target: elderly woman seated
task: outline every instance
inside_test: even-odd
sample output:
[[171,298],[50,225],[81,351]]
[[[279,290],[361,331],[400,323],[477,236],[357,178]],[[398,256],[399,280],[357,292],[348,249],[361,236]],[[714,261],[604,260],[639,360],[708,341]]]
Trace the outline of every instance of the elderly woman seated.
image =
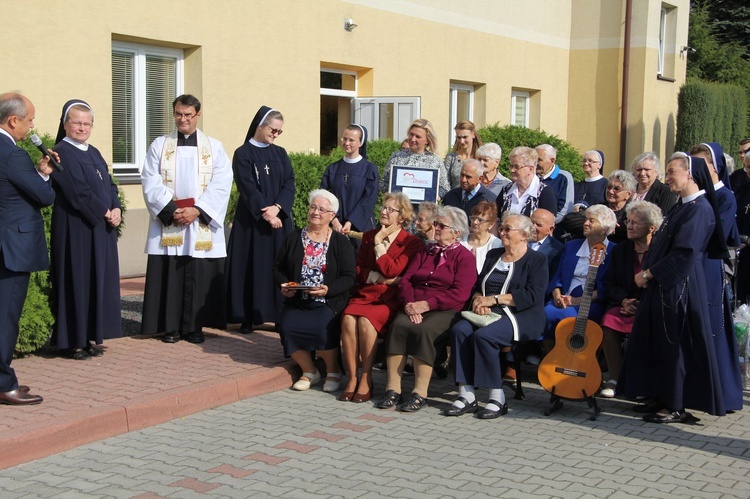
[[555,331],[557,324],[563,319],[577,315],[588,273],[591,249],[595,244],[604,243],[607,247],[607,255],[598,268],[588,319],[598,322],[604,312],[604,276],[610,260],[609,253],[615,245],[606,239],[615,230],[616,220],[614,212],[604,205],[593,205],[585,210],[586,218],[582,228],[585,239],[574,240],[566,243],[557,269],[550,281],[547,294],[552,297],[545,306],[545,311],[547,324],[543,340],[545,349],[548,353],[554,345]]
[[[536,339],[545,327],[544,306],[544,295],[548,282],[547,263],[545,255],[529,249],[528,243],[533,231],[532,220],[522,215],[508,214],[502,218],[499,230],[504,247],[491,250],[488,254],[482,271],[475,286],[470,310],[476,315],[461,320],[451,328],[452,351],[456,359],[455,380],[459,388],[459,396],[450,407],[443,412],[447,416],[457,416],[478,410],[474,386],[489,388],[489,402],[477,416],[481,419],[493,419],[508,412],[502,387],[500,352],[511,345],[512,341]],[[499,314],[492,323],[484,325],[482,320],[492,313]]]
[[327,377],[323,388],[327,393],[338,390],[341,378],[338,356],[340,337],[340,315],[347,304],[350,289],[355,283],[356,270],[354,250],[346,236],[331,229],[330,225],[338,210],[338,199],[327,190],[320,189],[310,192],[306,227],[291,232],[285,238],[274,262],[273,268],[275,281],[281,288],[285,301],[278,327],[284,349],[285,356],[293,358],[302,369],[303,374],[293,386],[293,390],[306,390],[321,381],[321,375],[316,368],[310,351],[316,351],[326,364]]
[[481,271],[483,267],[487,253],[494,248],[502,247],[502,241],[490,232],[497,220],[497,208],[494,202],[486,201],[482,201],[472,209],[469,219],[470,223],[470,231],[467,238],[462,240],[462,244],[474,254],[476,258],[476,262],[477,272]]
[[[464,308],[476,280],[475,257],[459,241],[468,231],[466,216],[462,209],[452,207],[440,207],[435,225],[437,242],[423,247],[411,261],[399,285],[399,297],[404,309],[396,315],[387,338],[387,361],[388,375],[387,390],[383,398],[376,406],[382,409],[396,407],[403,412],[414,412],[425,406],[431,376],[436,355],[435,340],[449,328],[456,313]],[[401,394],[402,375],[409,354],[414,358],[415,384],[411,395],[405,403]]]
[[[413,219],[412,206],[408,197],[400,191],[383,195],[379,222],[381,228],[365,232],[357,258],[357,285],[352,292],[350,300],[342,319],[342,354],[345,368],[350,378],[338,400],[361,403],[370,400],[373,388],[372,371],[378,337],[385,337],[386,328],[398,308],[397,285],[410,260],[423,245],[418,237],[410,234],[404,229]],[[361,376],[357,376],[357,361],[361,361]]]
[[[614,243],[618,243],[627,239],[627,233],[625,221],[626,217],[626,207],[633,198],[636,190],[637,183],[633,174],[623,170],[615,170],[609,177],[605,189],[605,200],[603,204],[611,209],[616,215],[616,225],[614,232],[607,238]],[[563,220],[565,230],[575,239],[583,238],[583,226],[586,218],[584,208],[580,208],[579,211],[569,213]]]
[[645,201],[635,201],[627,206],[627,240],[619,244],[611,251],[611,261],[605,274],[606,298],[608,308],[602,318],[601,324],[604,335],[603,347],[608,369],[609,379],[599,395],[606,398],[614,397],[623,358],[621,343],[623,336],[631,332],[635,314],[638,307],[642,289],[635,285],[635,275],[643,271],[642,264],[647,253],[653,234],[660,227],[663,217],[658,205]]
[[436,230],[434,224],[437,219],[437,211],[439,207],[435,202],[425,201],[419,204],[417,215],[414,226],[416,235],[426,244],[433,243],[436,241]]

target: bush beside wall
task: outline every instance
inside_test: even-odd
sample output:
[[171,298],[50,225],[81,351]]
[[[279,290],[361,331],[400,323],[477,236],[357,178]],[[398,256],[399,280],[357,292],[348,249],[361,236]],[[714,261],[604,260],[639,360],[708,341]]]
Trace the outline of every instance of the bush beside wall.
[[677,131],[675,149],[679,151],[686,151],[695,144],[706,142],[718,142],[731,154],[736,144],[747,135],[748,98],[745,90],[738,85],[690,80],[680,88],[678,99]]

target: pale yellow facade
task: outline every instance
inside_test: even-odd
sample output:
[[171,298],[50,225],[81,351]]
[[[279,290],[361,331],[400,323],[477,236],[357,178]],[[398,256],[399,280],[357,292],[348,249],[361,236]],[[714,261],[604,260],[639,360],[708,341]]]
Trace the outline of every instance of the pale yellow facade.
[[[512,97],[514,90],[528,95],[527,123],[571,141],[581,151],[594,148],[604,150],[609,170],[618,167],[622,97],[625,0],[481,0],[461,2],[445,0],[279,0],[272,2],[241,0],[212,1],[108,0],[38,0],[34,2],[3,2],[2,11],[6,28],[0,63],[0,91],[20,90],[36,104],[36,129],[55,134],[62,104],[70,98],[83,98],[95,109],[95,125],[91,140],[109,161],[112,157],[112,44],[120,41],[181,50],[184,57],[183,91],[198,96],[204,105],[200,128],[223,142],[230,155],[241,144],[256,108],[266,103],[285,115],[284,135],[276,142],[290,151],[320,151],[321,68],[349,71],[357,76],[356,97],[420,97],[420,114],[436,126],[441,154],[450,148],[451,117],[450,84],[465,85],[473,90],[473,121],[479,126],[498,122],[505,125],[513,120]],[[679,50],[687,42],[688,0],[633,0],[626,158],[653,149],[663,156],[673,152],[678,89],[685,79],[685,60]],[[145,257],[142,253],[147,218],[138,184],[124,185],[128,202],[127,228],[121,243],[121,269],[124,276],[145,271]],[[666,79],[657,78],[662,8],[670,12],[668,36],[664,46]],[[347,97],[338,100],[338,128],[346,123],[350,110]],[[351,31],[344,30],[345,18],[358,25]]]

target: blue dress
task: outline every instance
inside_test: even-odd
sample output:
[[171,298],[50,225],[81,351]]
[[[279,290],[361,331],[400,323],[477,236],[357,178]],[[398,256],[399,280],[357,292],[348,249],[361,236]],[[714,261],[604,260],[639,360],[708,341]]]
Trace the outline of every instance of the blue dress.
[[374,211],[377,200],[380,178],[377,166],[360,156],[359,162],[350,163],[342,159],[328,166],[322,178],[320,187],[330,191],[338,198],[340,206],[336,216],[342,225],[347,221],[351,222],[352,231],[365,232],[375,228]]
[[574,183],[574,204],[583,203],[589,206],[596,204],[606,204],[605,190],[609,180],[605,177],[590,182],[584,181]]
[[104,216],[108,209],[121,208],[118,198],[118,191],[108,172],[107,163],[97,149],[91,145],[85,152],[63,139],[54,148],[64,164],[64,170],[50,176],[56,195],[53,209],[50,238],[51,258],[52,303],[56,320],[52,342],[58,349],[83,348],[90,342],[100,344],[106,339],[121,337],[121,318],[117,230],[106,222]]
[[[721,384],[725,402],[726,410],[741,410],[743,406],[742,382],[740,373],[738,348],[734,331],[732,312],[730,301],[730,287],[724,271],[724,262],[720,259],[712,259],[705,256],[703,262],[703,266],[706,277],[706,288],[708,299],[709,318],[715,347]],[[739,240],[735,218],[737,209],[734,195],[725,185],[716,190],[716,197],[721,217],[721,223],[728,246],[739,246]]]
[[666,217],[653,239],[643,265],[654,277],[643,291],[637,312],[617,389],[618,393],[633,397],[637,396],[656,397],[670,409],[694,408],[715,415],[724,415],[726,412],[709,318],[705,280],[702,262],[704,254],[715,225],[713,209],[703,195],[686,203],[679,202]]

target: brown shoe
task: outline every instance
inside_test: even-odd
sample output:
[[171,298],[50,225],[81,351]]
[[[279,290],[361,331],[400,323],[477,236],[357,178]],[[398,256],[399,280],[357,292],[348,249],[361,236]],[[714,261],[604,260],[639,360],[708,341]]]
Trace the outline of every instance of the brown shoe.
[[23,391],[20,388],[15,390],[7,392],[0,392],[0,404],[15,405],[29,405],[42,403],[43,399],[41,396],[31,394]]

